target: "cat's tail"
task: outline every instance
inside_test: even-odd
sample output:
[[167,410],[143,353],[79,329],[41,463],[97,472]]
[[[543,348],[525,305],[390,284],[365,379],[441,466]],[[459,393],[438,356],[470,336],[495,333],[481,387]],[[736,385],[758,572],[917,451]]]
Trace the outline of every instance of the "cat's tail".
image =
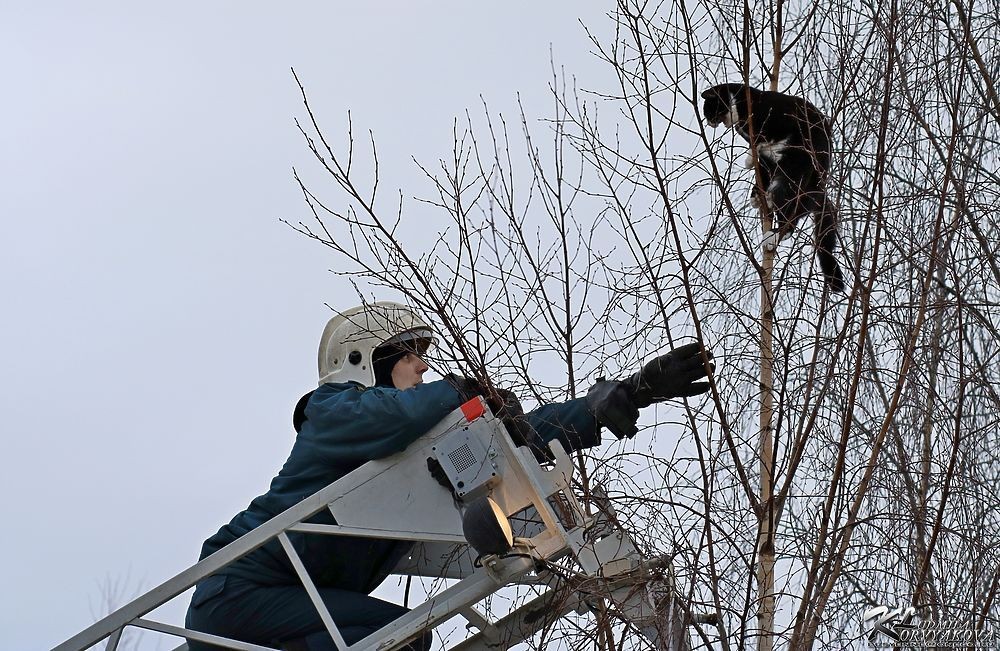
[[839,216],[837,207],[829,198],[825,198],[821,209],[815,219],[815,238],[817,258],[827,286],[834,292],[843,293],[845,289],[844,279],[839,265],[833,254],[836,247]]

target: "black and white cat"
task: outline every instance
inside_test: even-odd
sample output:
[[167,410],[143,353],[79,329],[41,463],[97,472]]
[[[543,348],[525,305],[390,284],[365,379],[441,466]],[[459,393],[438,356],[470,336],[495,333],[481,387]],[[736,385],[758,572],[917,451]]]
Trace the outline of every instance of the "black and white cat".
[[[775,231],[768,245],[774,246],[794,229],[800,218],[807,213],[814,214],[816,254],[827,285],[835,292],[844,292],[844,280],[839,266],[833,254],[837,240],[838,212],[836,205],[828,198],[824,188],[830,166],[832,133],[830,121],[811,103],[799,97],[747,87],[743,84],[730,83],[713,86],[701,94],[704,101],[703,112],[706,122],[713,127],[723,124],[727,127],[734,127],[756,152],[761,183],[765,191],[762,198],[756,189],[751,202],[758,208],[764,200],[773,212],[775,219]],[[753,155],[746,158],[746,167],[753,169]]]

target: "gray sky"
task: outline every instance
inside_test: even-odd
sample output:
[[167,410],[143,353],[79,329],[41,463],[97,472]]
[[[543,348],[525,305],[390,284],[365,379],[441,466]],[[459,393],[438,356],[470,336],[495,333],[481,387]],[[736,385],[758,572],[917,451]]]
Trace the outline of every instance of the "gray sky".
[[[531,117],[548,116],[549,50],[584,81],[606,76],[577,20],[602,28],[603,2],[301,2],[58,3],[41,1],[8,4],[0,12],[0,65],[5,88],[0,106],[0,202],[5,250],[0,260],[2,371],[0,391],[2,514],[0,650],[47,649],[92,623],[103,580],[121,580],[129,594],[152,587],[195,562],[202,541],[266,488],[291,445],[290,411],[297,397],[314,384],[316,343],[331,306],[355,302],[345,283],[328,273],[335,259],[278,221],[307,215],[289,169],[312,167],[291,118],[303,114],[289,68],[297,68],[330,135],[342,135],[348,108],[358,129],[375,130],[386,189],[402,185],[409,196],[421,188],[410,155],[432,162],[449,151],[453,117],[479,108],[479,94],[510,116],[518,90]],[[187,600],[166,610],[165,619],[179,621]]]

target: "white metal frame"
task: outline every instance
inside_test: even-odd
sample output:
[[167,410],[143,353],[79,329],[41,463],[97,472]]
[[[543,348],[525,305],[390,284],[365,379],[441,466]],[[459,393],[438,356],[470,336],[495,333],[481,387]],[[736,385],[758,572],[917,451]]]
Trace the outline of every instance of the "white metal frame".
[[[483,415],[471,420],[458,408],[400,454],[369,462],[55,647],[53,651],[81,651],[107,638],[107,651],[115,651],[125,626],[134,626],[238,650],[261,651],[270,648],[210,635],[146,619],[145,615],[245,555],[276,538],[281,543],[332,639],[342,651],[392,651],[455,615],[461,614],[479,631],[453,649],[508,649],[572,610],[584,611],[595,599],[607,599],[661,651],[685,651],[688,646],[682,616],[675,605],[671,584],[649,584],[651,570],[670,573],[660,560],[645,561],[625,532],[611,528],[609,520],[588,516],[571,489],[574,465],[559,443],[550,445],[555,461],[550,467],[540,466],[526,447],[515,447],[501,423],[482,405]],[[456,583],[354,645],[347,645],[289,540],[288,532],[413,540],[419,544],[397,569],[397,573],[460,579]],[[474,554],[462,535],[461,514],[451,494],[433,480],[425,463],[435,442],[461,429],[480,437],[489,446],[489,458],[501,480],[491,489],[491,496],[509,516],[528,516],[515,527],[515,552],[505,557],[487,556],[482,567],[474,567]],[[496,622],[489,622],[473,605],[507,585],[522,582],[550,582],[550,590]],[[538,568],[571,553],[589,587],[574,585]],[[327,525],[304,522],[327,508],[339,524]],[[563,505],[559,514],[550,502],[555,496]],[[552,612],[540,617],[541,607]]]

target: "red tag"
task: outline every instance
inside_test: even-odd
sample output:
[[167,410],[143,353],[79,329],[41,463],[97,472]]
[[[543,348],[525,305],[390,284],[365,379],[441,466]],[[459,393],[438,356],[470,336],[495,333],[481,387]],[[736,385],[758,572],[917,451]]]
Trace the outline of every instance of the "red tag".
[[471,422],[482,416],[485,412],[485,408],[481,399],[477,397],[463,403],[460,407],[468,422]]

